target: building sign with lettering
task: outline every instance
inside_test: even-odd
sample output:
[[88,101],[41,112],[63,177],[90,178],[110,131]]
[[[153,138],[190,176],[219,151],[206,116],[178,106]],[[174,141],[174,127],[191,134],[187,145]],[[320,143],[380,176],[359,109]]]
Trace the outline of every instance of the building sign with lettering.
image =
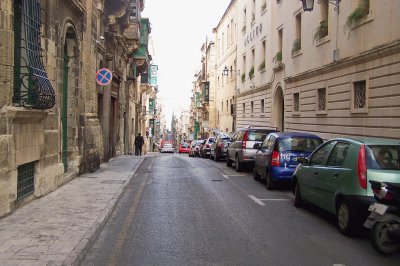
[[252,27],[251,31],[245,36],[244,41],[244,46],[245,46],[251,43],[260,35],[261,35],[263,27],[261,22],[260,24],[255,26],[256,27]]

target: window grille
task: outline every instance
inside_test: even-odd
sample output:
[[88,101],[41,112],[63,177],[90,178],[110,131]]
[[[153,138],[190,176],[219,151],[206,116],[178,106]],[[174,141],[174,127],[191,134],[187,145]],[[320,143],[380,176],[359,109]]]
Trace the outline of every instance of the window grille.
[[295,112],[299,112],[299,93],[294,93],[293,96],[293,111]]
[[17,187],[17,200],[21,199],[33,193],[34,191],[34,161],[29,163],[18,166],[17,170],[18,174]]
[[55,95],[54,90],[48,78],[43,64],[42,55],[40,29],[41,24],[40,17],[40,13],[41,9],[39,0],[14,0],[14,7],[15,12],[14,17],[14,57],[14,89],[13,102],[17,105],[43,110],[52,108],[55,104]]
[[319,89],[318,90],[318,110],[326,110],[326,88],[321,88]]
[[354,108],[356,109],[365,108],[366,106],[366,82],[365,80],[363,81],[358,81],[353,83],[354,89]]

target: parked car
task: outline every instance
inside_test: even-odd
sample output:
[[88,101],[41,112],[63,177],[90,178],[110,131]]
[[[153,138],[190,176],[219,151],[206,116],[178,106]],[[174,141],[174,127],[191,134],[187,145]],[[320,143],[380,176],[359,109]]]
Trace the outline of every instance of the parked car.
[[227,149],[227,167],[232,166],[232,162],[235,161],[235,167],[236,171],[242,171],[244,164],[250,164],[254,163],[254,157],[257,150],[253,147],[255,143],[261,143],[269,133],[276,132],[278,130],[254,128],[250,127],[238,129],[233,135],[232,138],[232,142]]
[[368,215],[368,207],[374,200],[373,193],[369,182],[370,180],[382,182],[400,183],[400,140],[370,139],[355,137],[353,138],[338,138],[332,139],[323,144],[319,147],[306,159],[299,159],[300,163],[293,175],[293,190],[295,197],[294,203],[296,207],[300,207],[304,201],[314,204],[336,215],[337,225],[340,232],[344,234],[350,234],[355,226],[360,226]]
[[195,157],[200,156],[200,147],[201,145],[204,140],[193,140],[190,145],[189,150],[189,157]]
[[184,142],[180,144],[178,150],[178,152],[179,154],[184,153],[189,153],[189,144],[185,142]]
[[313,134],[296,132],[276,132],[268,135],[262,143],[257,143],[253,146],[257,149],[255,156],[255,161],[253,171],[253,175],[256,180],[260,178],[266,182],[267,189],[271,190],[275,188],[276,184],[279,182],[291,181],[293,173],[298,164],[298,158],[302,157],[306,158],[319,146],[324,142],[319,136]]
[[217,133],[215,142],[211,144],[210,151],[210,159],[215,159],[213,160],[218,161],[223,158],[226,158],[227,154],[227,149],[230,144],[231,144],[232,140],[231,136],[228,133],[220,132],[218,133]]
[[200,149],[200,155],[203,159],[204,158],[210,157],[210,150],[211,144],[215,141],[215,137],[213,136],[211,136],[204,140]]
[[174,153],[174,149],[173,145],[169,143],[165,143],[161,148],[160,153]]

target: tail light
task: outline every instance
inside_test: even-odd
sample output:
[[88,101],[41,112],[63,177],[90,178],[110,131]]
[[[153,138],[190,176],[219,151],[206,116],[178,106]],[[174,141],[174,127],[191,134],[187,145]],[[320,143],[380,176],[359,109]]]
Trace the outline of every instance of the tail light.
[[245,149],[246,148],[246,144],[248,137],[248,131],[246,130],[243,137],[242,144],[242,149]]
[[279,152],[275,151],[272,152],[271,166],[280,166],[280,156]]
[[385,188],[387,187],[373,187],[372,189],[375,196],[376,197],[380,200],[382,200],[389,201],[393,199],[393,195]]
[[208,144],[206,144],[206,148],[210,148],[210,145]]
[[225,147],[224,146],[224,143],[219,143],[218,147],[219,146],[221,148]]
[[358,156],[358,173],[357,171],[358,176],[358,180],[360,185],[363,189],[367,189],[367,173],[366,160],[365,149],[365,145],[362,145],[359,151]]

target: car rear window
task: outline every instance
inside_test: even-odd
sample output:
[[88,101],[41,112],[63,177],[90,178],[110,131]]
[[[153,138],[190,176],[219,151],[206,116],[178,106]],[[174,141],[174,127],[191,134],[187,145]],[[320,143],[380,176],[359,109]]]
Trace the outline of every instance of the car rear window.
[[301,137],[289,137],[281,139],[278,142],[278,150],[281,152],[287,151],[300,152],[311,152],[315,150],[318,146],[322,144],[322,139],[313,138]]
[[271,131],[249,131],[247,139],[247,141],[260,141],[262,142],[265,138],[270,132]]
[[211,143],[213,143],[215,140],[215,138],[209,138],[208,142]]
[[396,170],[400,170],[400,145],[370,145],[366,146],[366,150],[367,168],[370,169]]
[[229,135],[225,134],[221,134],[220,137],[223,139],[230,139],[231,137]]

